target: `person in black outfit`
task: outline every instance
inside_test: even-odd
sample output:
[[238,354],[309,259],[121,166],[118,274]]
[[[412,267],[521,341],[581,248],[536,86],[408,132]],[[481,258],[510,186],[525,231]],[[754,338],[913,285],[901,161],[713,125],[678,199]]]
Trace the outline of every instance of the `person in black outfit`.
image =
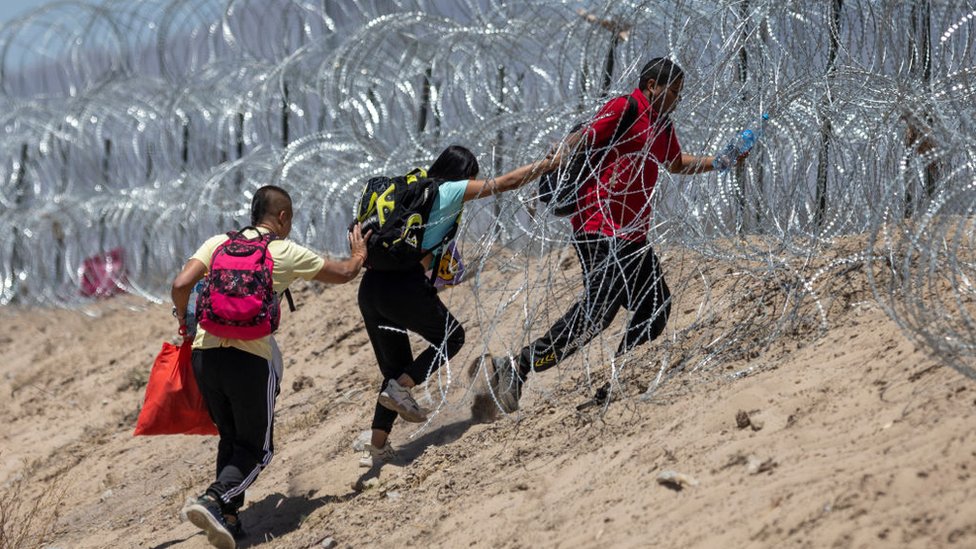
[[[387,438],[398,415],[408,422],[423,422],[427,420],[427,415],[410,394],[410,388],[425,381],[445,361],[457,354],[464,344],[464,330],[460,323],[445,306],[425,273],[433,258],[439,256],[436,248],[421,261],[406,271],[385,271],[367,268],[359,288],[358,303],[383,379],[373,416],[371,440],[360,459],[360,466],[369,467],[396,457]],[[466,148],[454,144],[443,151],[428,170],[427,177],[442,180],[438,188],[438,196],[430,215],[424,237],[424,250],[437,245],[457,222],[464,202],[497,193],[514,189],[557,166],[560,158],[557,154],[548,155],[544,160],[522,166],[496,178],[485,180],[476,179],[479,169],[476,157]],[[422,336],[431,345],[414,359],[406,330]]]

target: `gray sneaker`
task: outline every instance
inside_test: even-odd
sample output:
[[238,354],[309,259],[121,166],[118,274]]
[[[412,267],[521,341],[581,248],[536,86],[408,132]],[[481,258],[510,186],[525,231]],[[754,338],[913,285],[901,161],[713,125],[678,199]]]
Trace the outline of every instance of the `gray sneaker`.
[[396,453],[388,440],[383,447],[377,448],[371,444],[366,444],[363,452],[360,458],[359,463],[360,467],[366,468],[370,468],[383,463],[388,463],[396,459]]
[[427,419],[427,414],[417,403],[412,396],[408,389],[402,386],[395,379],[390,379],[387,384],[386,388],[380,393],[378,400],[379,404],[388,409],[397,412],[405,421],[417,423],[425,422]]
[[490,380],[490,388],[502,410],[506,413],[512,413],[518,410],[522,389],[523,382],[516,372],[514,361],[509,357],[491,357],[492,373]]

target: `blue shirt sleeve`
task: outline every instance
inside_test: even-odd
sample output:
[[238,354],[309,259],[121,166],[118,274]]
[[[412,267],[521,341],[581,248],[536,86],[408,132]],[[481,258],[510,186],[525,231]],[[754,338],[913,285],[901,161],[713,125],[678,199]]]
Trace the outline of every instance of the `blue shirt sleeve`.
[[458,216],[461,212],[463,207],[463,198],[468,182],[467,180],[443,182],[438,188],[438,195],[434,202],[429,218],[428,225],[425,231],[422,246],[425,250],[437,246],[454,225]]

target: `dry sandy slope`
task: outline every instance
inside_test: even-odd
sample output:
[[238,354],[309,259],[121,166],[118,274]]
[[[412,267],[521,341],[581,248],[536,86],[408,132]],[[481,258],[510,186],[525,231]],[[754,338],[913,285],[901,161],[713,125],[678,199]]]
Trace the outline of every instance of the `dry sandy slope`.
[[[371,472],[360,469],[350,443],[369,424],[378,372],[355,306],[355,283],[344,287],[302,287],[297,293],[300,310],[286,318],[280,337],[287,368],[278,407],[275,460],[251,490],[242,516],[250,532],[242,547],[310,547],[331,536],[342,546],[535,547],[976,547],[976,385],[914,347],[876,305],[860,279],[858,289],[831,303],[828,331],[798,332],[750,355],[697,371],[678,372],[650,399],[639,398],[659,369],[660,341],[637,350],[621,376],[623,396],[605,409],[575,410],[585,398],[583,362],[599,363],[599,349],[530,380],[521,414],[484,424],[471,421],[464,366],[483,350],[472,304],[460,294],[456,310],[468,329],[469,347],[452,363],[448,405],[419,433],[400,423],[393,436],[400,461]],[[176,515],[183,499],[207,485],[216,440],[209,437],[131,437],[131,429],[143,396],[139,381],[173,325],[167,308],[117,300],[96,318],[66,311],[2,310],[7,335],[0,340],[0,487],[8,491],[20,481],[30,502],[43,493],[61,500],[38,511],[47,518],[58,509],[47,547],[208,547],[204,538]],[[655,481],[664,469],[692,476],[698,484],[676,492]],[[677,306],[673,325],[679,329],[691,323],[694,307]],[[677,305],[700,303],[702,289],[688,283]],[[692,268],[671,257],[665,265],[672,275]],[[745,411],[758,429],[737,427],[737,412]],[[484,284],[502,284],[506,273],[487,273]],[[735,380],[725,374],[758,365],[749,375]]]

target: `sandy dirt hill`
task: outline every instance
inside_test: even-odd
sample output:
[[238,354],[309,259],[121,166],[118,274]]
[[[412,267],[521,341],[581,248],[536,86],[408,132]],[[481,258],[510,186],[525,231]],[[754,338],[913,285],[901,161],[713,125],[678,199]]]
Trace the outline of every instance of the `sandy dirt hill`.
[[[519,414],[484,422],[471,419],[471,386],[468,364],[497,341],[482,334],[477,307],[492,307],[506,292],[483,292],[479,303],[465,286],[453,289],[452,306],[468,330],[468,347],[428,385],[431,407],[446,397],[430,424],[418,429],[399,422],[392,438],[400,458],[377,470],[360,469],[353,443],[370,422],[379,374],[355,305],[356,283],[337,287],[301,286],[296,293],[299,310],[286,316],[279,336],[287,367],[277,410],[275,459],[250,491],[242,517],[249,532],[241,547],[320,548],[329,537],[341,547],[960,547],[976,547],[976,388],[972,381],[917,349],[874,301],[863,274],[852,270],[819,279],[821,289],[843,281],[844,292],[832,292],[823,327],[769,333],[757,312],[783,305],[780,286],[745,282],[713,285],[681,284],[669,337],[640,348],[619,367],[612,403],[576,410],[610,374],[603,360],[599,343],[555,370],[530,378]],[[0,353],[0,521],[3,547],[97,548],[120,547],[207,548],[206,538],[177,514],[185,498],[204,489],[212,474],[215,437],[131,437],[152,358],[175,329],[168,308],[124,298],[93,306],[94,317],[74,311],[4,309]],[[746,334],[706,365],[697,359],[716,334]],[[700,259],[675,255],[664,259],[672,281],[703,268]],[[491,268],[475,284],[503,288],[511,274]],[[702,320],[699,303],[706,303],[719,313]],[[673,474],[684,483],[660,483],[661,474]],[[726,290],[740,296],[731,302],[715,298]],[[718,262],[704,268],[733,273]],[[564,262],[571,280],[573,261]]]

